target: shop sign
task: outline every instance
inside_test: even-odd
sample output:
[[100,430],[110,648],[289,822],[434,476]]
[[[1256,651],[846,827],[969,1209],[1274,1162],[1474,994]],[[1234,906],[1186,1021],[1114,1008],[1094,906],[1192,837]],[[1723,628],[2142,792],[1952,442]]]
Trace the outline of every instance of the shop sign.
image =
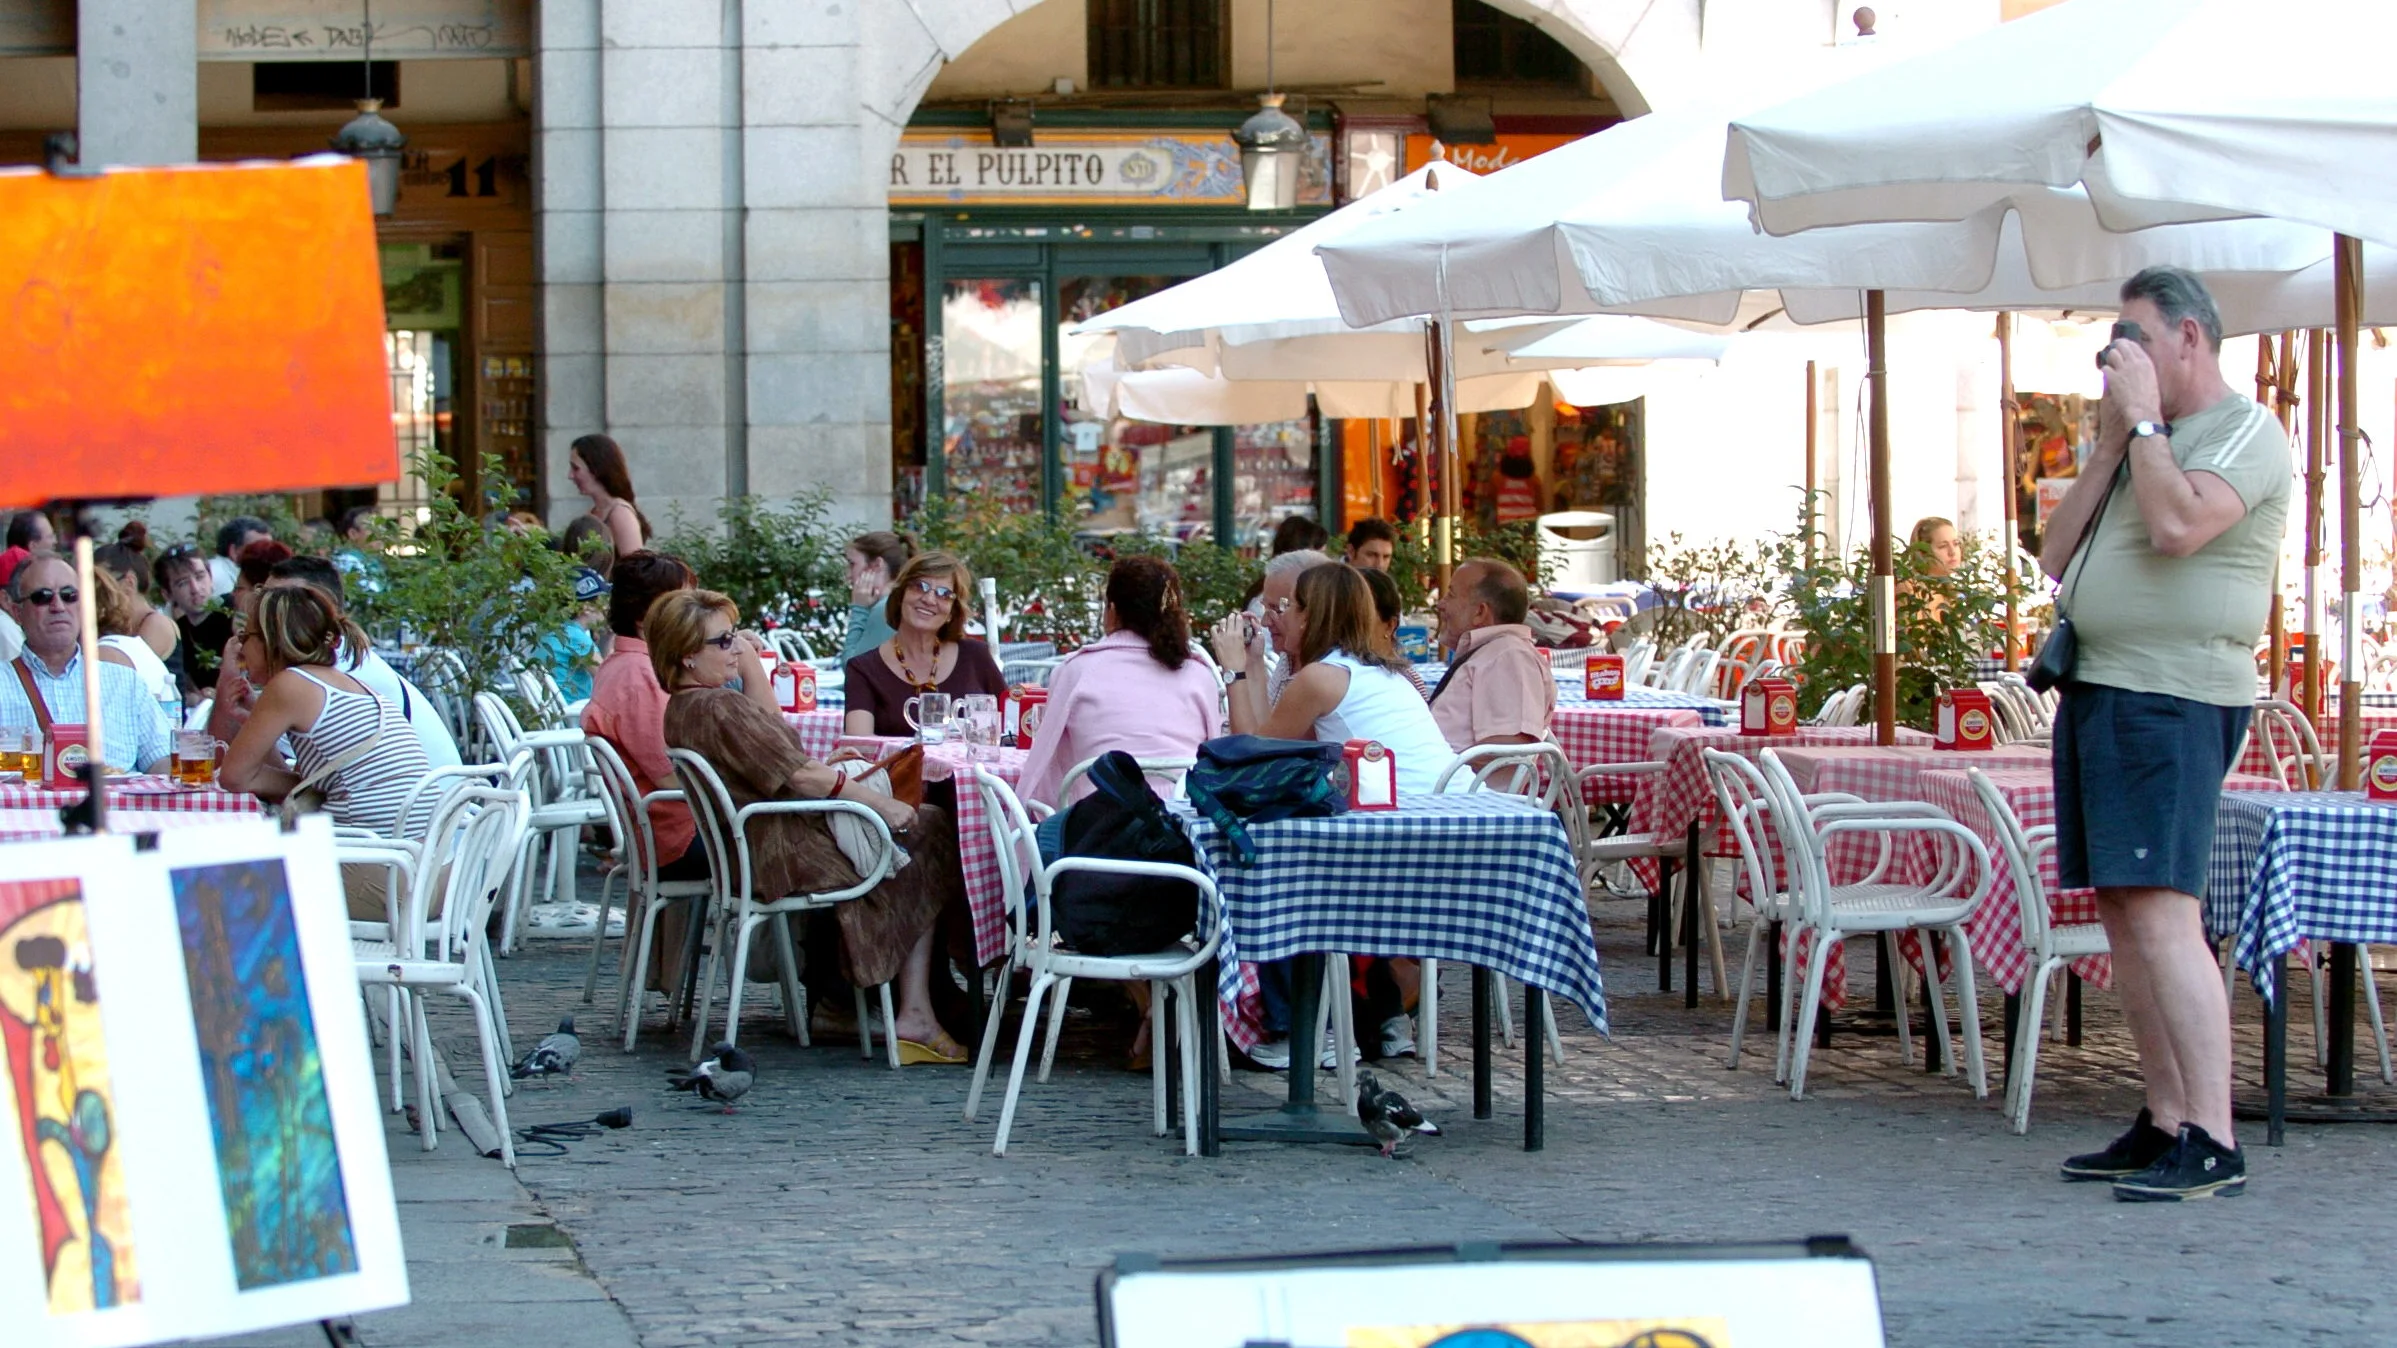
[[[336,15],[307,0],[198,0],[198,57],[203,60],[272,61],[357,60],[366,54],[368,31],[358,11]],[[371,54],[376,59],[497,58],[531,55],[529,5],[518,0],[381,0],[373,6]]]
[[[1034,147],[1004,148],[991,145],[987,137],[943,131],[907,132],[889,162],[888,191],[891,205],[1103,205],[1160,204],[1239,207],[1245,204],[1239,154],[1226,132],[1212,128],[1184,131],[1108,131],[1040,134]],[[1300,204],[1330,204],[1330,137],[1316,134],[1302,178]]]
[[1449,162],[1476,174],[1486,175],[1583,138],[1574,134],[1531,134],[1501,133],[1495,143],[1480,145],[1448,145],[1427,134],[1408,135],[1406,142],[1406,172],[1412,172],[1430,162]]

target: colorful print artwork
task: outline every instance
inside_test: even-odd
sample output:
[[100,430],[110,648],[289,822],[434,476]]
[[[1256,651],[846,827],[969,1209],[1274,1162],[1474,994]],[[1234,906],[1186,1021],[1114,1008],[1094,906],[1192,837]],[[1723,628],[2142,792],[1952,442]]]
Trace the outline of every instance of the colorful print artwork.
[[284,863],[280,857],[173,870],[171,877],[236,1278],[244,1291],[356,1271],[359,1267]]
[[121,1152],[114,1135],[117,1118],[80,880],[67,879],[0,882],[0,1060],[4,1060],[14,1117],[7,1122],[25,1157],[51,1315],[64,1315],[119,1307],[139,1300]]

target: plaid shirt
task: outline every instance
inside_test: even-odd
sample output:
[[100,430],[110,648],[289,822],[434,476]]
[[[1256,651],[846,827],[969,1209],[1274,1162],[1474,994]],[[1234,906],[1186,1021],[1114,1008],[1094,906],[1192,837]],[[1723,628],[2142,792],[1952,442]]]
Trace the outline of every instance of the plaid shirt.
[[[125,770],[143,770],[169,757],[173,748],[173,727],[130,667],[102,662],[100,672],[105,757],[109,766]],[[42,660],[28,652],[13,664],[30,671],[53,723],[78,725],[88,720],[80,650],[70,656],[63,672],[53,675]],[[0,674],[0,723],[23,729],[40,723],[26,696],[24,684],[12,670]]]

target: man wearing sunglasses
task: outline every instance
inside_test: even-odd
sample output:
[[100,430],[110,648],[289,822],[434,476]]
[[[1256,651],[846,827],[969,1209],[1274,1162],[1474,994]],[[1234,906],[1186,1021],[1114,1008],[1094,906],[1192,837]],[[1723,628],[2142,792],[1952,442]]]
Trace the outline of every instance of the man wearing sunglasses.
[[[24,650],[0,678],[0,723],[22,728],[42,724],[85,724],[88,718],[80,648],[79,588],[75,568],[56,556],[36,556],[18,567],[7,585],[9,608],[24,632]],[[148,770],[170,757],[173,727],[130,667],[104,662],[99,667],[104,750],[108,765],[121,770]],[[38,711],[31,699],[40,698]]]

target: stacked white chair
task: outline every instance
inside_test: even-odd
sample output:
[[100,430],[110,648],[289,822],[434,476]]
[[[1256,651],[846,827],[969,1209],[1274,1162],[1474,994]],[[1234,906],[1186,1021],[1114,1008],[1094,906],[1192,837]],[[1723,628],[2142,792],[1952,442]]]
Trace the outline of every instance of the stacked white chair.
[[[696,998],[691,1058],[699,1061],[707,1045],[714,984],[729,951],[727,1015],[723,1041],[737,1042],[749,947],[757,926],[769,925],[774,942],[786,1024],[795,1038],[805,1039],[807,1010],[799,978],[797,951],[784,916],[830,909],[866,895],[897,869],[895,845],[881,816],[860,802],[835,798],[819,800],[764,800],[738,809],[713,766],[697,752],[670,748],[668,752],[710,861],[710,939]],[[853,886],[764,898],[757,894],[748,830],[752,820],[782,814],[850,815],[864,824],[873,853]],[[887,982],[878,986],[889,1064],[895,1071],[900,1065],[891,990]],[[862,1057],[873,1058],[873,1031],[863,988],[857,988],[855,1009]]]
[[[1990,886],[1992,873],[1986,848],[1978,836],[1930,806],[1915,810],[1876,804],[1871,814],[1830,809],[1811,811],[1775,752],[1759,750],[1757,766],[1769,804],[1768,819],[1798,905],[1800,937],[1812,939],[1803,1001],[1795,1024],[1784,1023],[1792,1049],[1789,1082],[1792,1099],[1802,1099],[1814,1025],[1820,1014],[1827,946],[1855,935],[1912,931],[1946,937],[1964,1031],[1966,1067],[1977,1099],[1987,1095],[1970,938],[1964,927]],[[1921,884],[1891,882],[1878,875],[1858,884],[1833,886],[1829,877],[1828,854],[1834,842],[1847,834],[1914,834],[1934,841],[1938,863],[1930,880]],[[1954,1071],[1941,978],[1926,948],[1925,983],[1946,1070]]]
[[815,664],[818,658],[812,646],[797,628],[784,627],[774,629],[766,634],[769,643],[777,655],[784,661]]
[[[1047,1081],[1067,985],[1076,978],[1149,983],[1151,990],[1153,1128],[1159,1136],[1169,1132],[1164,1041],[1168,996],[1175,1018],[1186,1154],[1199,1153],[1198,1094],[1201,1015],[1216,1015],[1215,989],[1198,987],[1197,973],[1212,959],[1220,939],[1220,902],[1213,881],[1199,869],[1166,863],[1070,856],[1043,865],[1028,813],[1009,785],[986,769],[976,765],[974,775],[999,868],[1003,893],[1010,897],[1008,951],[996,983],[1003,999],[1014,969],[1025,968],[1032,976],[992,1152],[1004,1156],[1044,1000],[1054,995],[1047,1048],[1042,1055],[1040,1080]],[[1197,887],[1202,939],[1144,955],[1086,956],[1059,947],[1055,935],[1052,894],[1058,876],[1080,872],[1144,877],[1162,882],[1185,881]],[[987,1017],[963,1117],[974,1122],[992,1065],[1003,1018],[1001,1006],[995,1002]],[[1307,1056],[1294,1052],[1293,1070],[1313,1070]],[[1344,1098],[1354,1093],[1352,1084],[1343,1083]]]
[[[593,775],[584,734],[578,727],[526,731],[503,699],[491,693],[478,693],[474,701],[478,717],[500,758],[510,758],[520,750],[531,750],[537,767],[526,839],[528,848],[545,842],[549,868],[539,890],[560,902],[570,902],[574,896],[576,848],[583,828],[607,822],[607,806],[588,789]],[[541,872],[529,862],[517,873],[515,891],[503,908],[499,952],[503,956],[514,953],[521,923]]]
[[507,888],[520,858],[528,801],[521,791],[471,785],[451,792],[434,818],[424,855],[407,894],[397,907],[396,922],[384,933],[353,937],[353,956],[361,985],[394,989],[403,1014],[394,1018],[393,1049],[405,1037],[415,1064],[420,1131],[427,1151],[436,1145],[439,1104],[432,1041],[421,994],[436,991],[465,1000],[473,1015],[488,1090],[490,1111],[501,1138],[503,1161],[512,1169],[515,1163],[506,1109],[508,1052],[502,1032],[503,1016],[490,975],[486,930],[494,902]]

